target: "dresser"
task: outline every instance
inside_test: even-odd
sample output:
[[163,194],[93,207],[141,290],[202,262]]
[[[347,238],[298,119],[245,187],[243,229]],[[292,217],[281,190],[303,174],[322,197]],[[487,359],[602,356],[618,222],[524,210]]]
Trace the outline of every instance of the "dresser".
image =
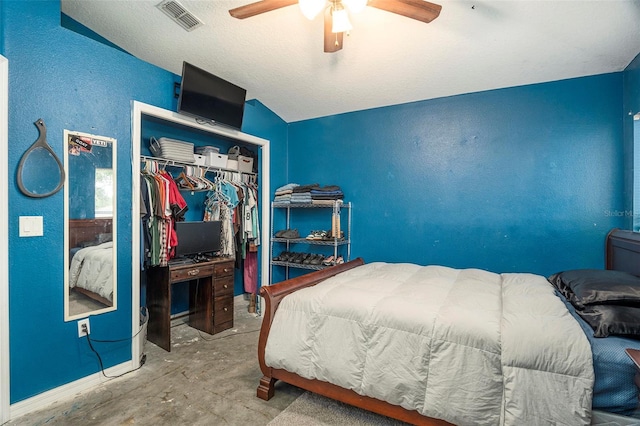
[[147,339],[167,351],[171,351],[171,288],[174,283],[189,281],[189,325],[209,334],[214,334],[233,327],[233,284],[234,260],[229,258],[216,258],[209,261],[192,264],[172,265],[164,267],[150,267],[147,272],[147,290],[146,297],[149,316]]

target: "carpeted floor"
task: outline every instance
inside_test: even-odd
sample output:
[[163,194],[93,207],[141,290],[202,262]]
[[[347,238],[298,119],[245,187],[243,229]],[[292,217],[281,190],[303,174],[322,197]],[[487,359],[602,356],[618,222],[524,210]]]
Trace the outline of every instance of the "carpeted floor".
[[403,426],[407,424],[339,402],[330,399],[310,392],[305,392],[293,402],[277,416],[267,424],[270,426],[321,426],[338,425],[361,426]]

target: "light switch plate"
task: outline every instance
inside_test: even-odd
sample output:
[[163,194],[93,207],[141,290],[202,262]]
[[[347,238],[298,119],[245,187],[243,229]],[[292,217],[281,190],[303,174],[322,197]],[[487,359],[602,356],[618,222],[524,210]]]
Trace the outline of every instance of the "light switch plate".
[[19,237],[28,237],[43,236],[43,216],[19,216]]

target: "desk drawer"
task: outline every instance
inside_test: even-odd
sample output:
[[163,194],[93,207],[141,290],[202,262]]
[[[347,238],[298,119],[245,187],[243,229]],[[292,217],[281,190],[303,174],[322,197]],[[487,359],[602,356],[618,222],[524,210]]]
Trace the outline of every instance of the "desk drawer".
[[219,298],[214,299],[214,324],[219,324],[234,320],[233,319],[233,298],[229,297]]
[[234,271],[234,261],[229,261],[227,262],[226,262],[215,264],[215,276],[217,277],[228,276],[232,276]]
[[221,278],[214,278],[214,298],[225,297],[232,297],[234,290],[234,280],[232,276]]
[[211,276],[213,274],[214,268],[212,265],[206,266],[190,265],[184,268],[174,269],[171,270],[171,281],[174,282],[184,281],[194,279],[201,277]]

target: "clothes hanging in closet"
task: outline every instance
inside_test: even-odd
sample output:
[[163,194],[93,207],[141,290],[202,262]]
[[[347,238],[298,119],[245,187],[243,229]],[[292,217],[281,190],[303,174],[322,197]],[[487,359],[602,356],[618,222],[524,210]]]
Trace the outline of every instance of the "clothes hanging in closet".
[[144,203],[146,214],[141,218],[144,240],[144,265],[151,266],[166,266],[169,260],[174,256],[177,239],[173,225],[175,220],[181,220],[188,207],[171,175],[164,170],[159,169],[157,162],[150,160],[145,160],[145,167],[141,172],[141,199]]
[[235,187],[221,175],[217,175],[214,182],[215,186],[214,190],[209,192],[205,201],[205,207],[203,220],[208,221],[217,220],[221,220],[221,255],[230,257],[234,257],[235,251],[234,242],[233,213],[239,202],[236,192]]
[[205,220],[222,220],[222,252],[228,256],[234,256],[236,260],[236,268],[241,269],[243,273],[244,288],[246,292],[253,293],[257,292],[257,262],[253,258],[248,262],[244,262],[252,246],[255,251],[260,244],[260,238],[258,212],[258,198],[257,187],[253,178],[235,173],[222,173],[216,176],[216,190],[209,193],[205,205]]

